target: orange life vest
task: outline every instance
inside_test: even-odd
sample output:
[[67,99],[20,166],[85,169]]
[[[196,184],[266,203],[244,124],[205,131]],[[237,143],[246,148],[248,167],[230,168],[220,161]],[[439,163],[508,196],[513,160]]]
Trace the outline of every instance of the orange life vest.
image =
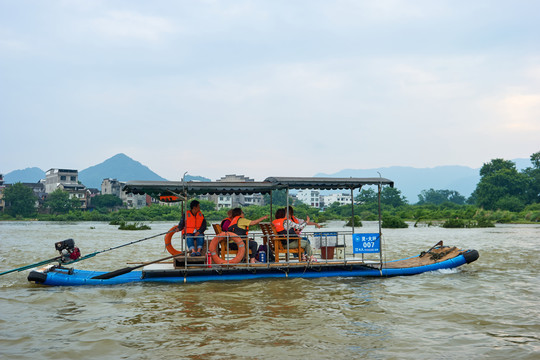
[[246,227],[246,229],[243,229],[239,227],[237,223],[241,217],[239,216],[237,216],[232,219],[230,225],[229,223],[228,231],[236,234],[242,236],[247,236],[249,231],[249,227]]
[[272,221],[273,224],[275,228],[279,235],[285,232],[286,232],[284,225],[285,218],[279,218],[281,219],[276,219]]
[[184,234],[192,234],[199,229],[202,225],[204,219],[204,215],[200,211],[195,215],[193,215],[191,211],[187,211],[186,216],[185,226],[182,232]]

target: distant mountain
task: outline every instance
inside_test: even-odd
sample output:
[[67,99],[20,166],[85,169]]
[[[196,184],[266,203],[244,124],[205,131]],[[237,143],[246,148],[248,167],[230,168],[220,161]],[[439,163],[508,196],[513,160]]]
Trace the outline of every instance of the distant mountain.
[[[412,204],[418,202],[418,196],[422,190],[427,190],[431,188],[438,190],[455,190],[467,198],[475,189],[480,179],[479,168],[475,169],[463,166],[440,166],[432,168],[424,168],[402,167],[394,166],[390,167],[371,169],[347,169],[331,174],[320,173],[314,176],[331,177],[378,177],[380,172],[382,177],[390,179],[395,182],[395,187],[401,191],[402,195],[406,197],[407,201]],[[511,161],[516,162],[516,168],[520,171],[532,165],[529,159],[515,159]]]
[[139,180],[162,181],[166,180],[152,171],[146,166],[136,161],[124,154],[120,153],[110,158],[99,164],[95,165],[83,170],[79,171],[79,181],[87,187],[101,189],[102,180],[109,177],[120,181]]
[[[479,180],[479,170],[463,166],[440,166],[432,168],[419,168],[394,166],[390,167],[371,169],[347,169],[331,174],[319,173],[314,176],[329,177],[378,177],[380,172],[382,177],[388,178],[395,181],[395,185],[406,198],[409,203],[413,204],[418,201],[418,196],[422,191],[432,188],[436,190],[455,190],[467,198],[474,191]],[[120,153],[95,166],[79,171],[79,180],[87,187],[100,189],[102,180],[106,178],[114,178],[120,181],[139,180],[161,181],[166,180],[152,171],[146,166],[132,159],[124,154]],[[4,175],[4,180],[7,184],[19,182],[37,182],[45,177],[45,172],[38,168],[34,167],[21,170],[16,170]],[[518,171],[532,166],[530,159],[513,159]],[[186,175],[186,181],[211,181],[203,176],[194,176]]]
[[521,171],[529,167],[531,167],[533,166],[531,162],[530,158],[526,159],[520,158],[516,159],[511,160],[516,164],[516,169],[517,167],[518,171]]
[[[166,179],[153,172],[146,166],[136,161],[124,154],[120,153],[108,159],[101,163],[83,170],[79,171],[79,181],[88,188],[94,188],[101,189],[101,184],[104,178],[112,178],[121,181],[137,180],[160,181],[166,181]],[[36,167],[20,170],[16,170],[4,175],[4,183],[9,184],[20,182],[34,183],[46,178],[45,172]],[[186,175],[186,181],[211,181],[201,176],[194,176]]]
[[194,181],[205,182],[209,182],[212,181],[208,178],[207,178],[200,176],[194,176],[187,174],[185,176],[185,181]]
[[8,184],[13,184],[18,182],[25,183],[36,183],[45,178],[45,172],[37,167],[31,167],[33,168],[28,168],[21,170],[15,170],[9,173],[4,176],[4,182]]
[[[152,181],[168,181],[166,179],[153,172],[146,166],[121,153],[112,157],[97,165],[90,167],[79,172],[79,179],[87,188],[96,188],[101,189],[102,179],[111,178],[121,181],[139,180]],[[203,181],[210,181],[203,177],[186,175],[186,181],[194,180]]]
[[315,176],[332,177],[378,177],[379,173],[384,178],[392,179],[395,183],[395,187],[401,191],[402,195],[406,197],[407,201],[412,204],[418,202],[418,195],[423,190],[432,188],[436,190],[445,189],[458,191],[463,196],[468,197],[474,191],[479,180],[479,170],[463,166],[441,166],[432,168],[394,167],[367,169],[363,170],[359,169],[346,169],[333,174],[318,174]]
[[[109,178],[116,179],[120,181],[141,180],[154,181],[167,181],[167,179],[163,178],[151,170],[146,166],[124,154],[117,154],[112,157],[99,164],[95,165],[83,170],[79,171],[79,181],[89,188],[94,188],[101,189],[101,184],[105,178]],[[194,176],[186,175],[186,181],[196,180],[201,181],[211,181],[201,176]]]

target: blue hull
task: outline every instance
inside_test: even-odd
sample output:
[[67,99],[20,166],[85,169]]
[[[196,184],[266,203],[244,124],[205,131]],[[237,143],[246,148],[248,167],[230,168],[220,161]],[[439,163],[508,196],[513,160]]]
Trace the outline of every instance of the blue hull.
[[161,283],[191,283],[211,281],[233,281],[272,278],[310,278],[333,277],[386,277],[414,275],[426,272],[444,269],[452,269],[476,260],[479,256],[477,250],[468,250],[453,258],[423,266],[398,268],[386,268],[378,269],[364,265],[336,265],[317,263],[307,266],[295,266],[276,268],[261,267],[245,269],[231,269],[223,268],[218,270],[210,268],[202,270],[175,270],[156,272],[133,271],[110,279],[92,279],[92,277],[106,273],[96,271],[57,269],[48,272],[32,271],[27,279],[43,285],[57,286],[109,285],[146,282]]

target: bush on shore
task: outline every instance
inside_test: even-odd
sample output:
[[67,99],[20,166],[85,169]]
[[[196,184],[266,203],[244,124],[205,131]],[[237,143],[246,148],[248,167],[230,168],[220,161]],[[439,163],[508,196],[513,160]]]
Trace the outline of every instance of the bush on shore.
[[[521,212],[513,212],[505,210],[485,210],[472,205],[459,205],[446,203],[439,205],[428,204],[422,205],[403,205],[395,207],[387,206],[382,207],[383,217],[392,216],[393,220],[387,219],[387,224],[400,220],[434,224],[443,223],[451,219],[460,219],[482,227],[489,226],[489,223],[540,223],[540,204],[533,204],[526,207]],[[152,205],[139,209],[122,209],[115,211],[100,211],[99,209],[91,211],[72,210],[64,214],[38,214],[29,219],[21,216],[13,216],[7,213],[0,214],[0,220],[9,221],[22,220],[57,221],[120,221],[131,222],[154,221],[169,221],[176,224],[182,216],[181,206]],[[305,219],[307,216],[319,223],[335,220],[351,221],[352,213],[350,205],[333,206],[324,210],[313,208],[303,205],[295,205],[295,216]],[[367,205],[355,205],[354,214],[355,227],[363,221],[378,221],[377,207]],[[270,205],[264,206],[249,206],[243,208],[246,218],[256,219],[271,213]],[[217,210],[207,207],[203,212],[208,222],[218,222],[225,218],[228,209]],[[276,210],[277,206],[273,206],[272,213]]]

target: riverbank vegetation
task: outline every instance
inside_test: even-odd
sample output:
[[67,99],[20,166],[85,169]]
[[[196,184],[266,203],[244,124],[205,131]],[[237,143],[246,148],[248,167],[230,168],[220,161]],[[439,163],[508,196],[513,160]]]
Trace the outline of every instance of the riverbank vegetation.
[[[519,172],[513,162],[501,159],[495,159],[485,164],[480,171],[481,178],[473,194],[467,199],[455,191],[429,189],[421,191],[417,204],[409,204],[398,188],[384,187],[381,193],[380,204],[383,222],[389,227],[407,227],[405,221],[414,222],[415,227],[421,224],[451,227],[484,227],[491,226],[495,223],[540,223],[540,152],[531,155],[532,167]],[[0,220],[81,221],[104,221],[118,223],[152,221],[169,221],[174,224],[181,218],[182,210],[180,203],[164,205],[156,204],[139,209],[118,209],[119,199],[111,195],[101,195],[96,197],[92,211],[83,211],[77,208],[77,202],[60,190],[51,193],[44,203],[45,212],[37,213],[35,207],[36,200],[31,190],[19,183],[4,189],[4,199],[9,206],[6,211],[0,215]],[[377,192],[369,187],[362,190],[354,199],[354,210],[348,205],[331,204],[324,209],[317,209],[301,203],[290,198],[289,203],[294,204],[296,217],[304,219],[308,216],[319,224],[334,220],[354,221],[355,226],[361,226],[362,221],[378,221],[379,200]],[[246,218],[257,219],[287,204],[286,193],[282,191],[275,191],[272,198],[273,205],[243,207]],[[201,199],[201,210],[209,222],[218,222],[227,217],[227,209],[215,209],[215,203]],[[271,202],[269,196],[265,194],[265,203]]]
[[[382,217],[387,223],[396,224],[400,221],[414,222],[414,225],[441,225],[450,220],[448,227],[455,223],[458,227],[487,226],[491,223],[535,223],[540,222],[540,204],[532,204],[527,206],[521,211],[517,212],[506,210],[486,210],[473,205],[459,205],[447,202],[439,205],[431,204],[416,205],[402,204],[395,206],[381,203]],[[64,214],[35,214],[31,217],[15,216],[5,214],[1,215],[2,220],[74,221],[104,221],[118,224],[129,222],[169,221],[173,224],[177,223],[182,215],[181,206],[159,205],[152,205],[139,209],[121,209],[117,211],[98,209],[91,211],[72,210]],[[341,220],[350,222],[352,213],[350,204],[341,206],[334,204],[323,211],[303,204],[295,204],[295,215],[300,218],[309,217],[319,223],[335,220]],[[358,204],[354,206],[355,222],[355,227],[361,226],[361,221],[378,221],[377,202]],[[215,210],[213,202],[201,200],[201,208],[208,222],[219,222],[227,216],[227,209]],[[270,205],[264,206],[251,206],[243,208],[247,218],[254,219],[270,214]],[[271,210],[275,211],[280,205],[275,204]]]

